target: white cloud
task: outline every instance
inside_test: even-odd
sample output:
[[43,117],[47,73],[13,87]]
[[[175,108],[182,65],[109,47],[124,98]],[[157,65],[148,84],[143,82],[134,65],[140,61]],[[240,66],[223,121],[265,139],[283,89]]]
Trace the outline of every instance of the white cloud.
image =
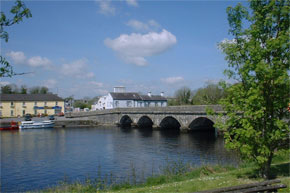
[[27,60],[27,64],[32,67],[49,67],[51,65],[51,61],[48,59],[44,57],[39,56],[35,56],[33,57],[32,57]]
[[137,7],[138,5],[137,0],[126,0],[127,4],[131,6]]
[[57,84],[58,83],[57,80],[53,79],[49,79],[43,82],[44,87],[45,85],[46,87],[52,89],[50,88],[55,88],[55,87]]
[[108,15],[114,15],[115,13],[115,7],[112,6],[111,1],[112,0],[101,0],[97,1],[99,4],[99,11],[101,14]]
[[143,22],[133,19],[132,19],[128,21],[126,25],[127,25],[134,29],[134,30],[143,31],[154,31],[159,29],[160,27],[160,26],[157,22],[153,20],[149,20],[147,23]]
[[0,86],[5,86],[10,84],[10,82],[6,81],[0,81]]
[[90,81],[89,84],[90,84],[97,87],[103,87],[103,83],[94,81]]
[[73,62],[64,64],[61,66],[60,73],[64,75],[79,78],[91,78],[95,76],[93,72],[88,72],[88,68],[87,59],[83,58],[84,59],[81,59],[74,61]]
[[92,72],[90,72],[86,74],[86,77],[88,78],[92,78],[96,75]]
[[16,64],[21,64],[26,62],[26,57],[24,53],[20,51],[17,51],[13,52],[15,51],[11,51],[6,54],[6,55],[10,57],[12,61]]
[[174,77],[162,78],[161,81],[168,84],[173,84],[181,82],[185,81],[184,80],[184,78],[180,76],[176,76],[178,77]]
[[119,54],[119,55],[125,62],[135,64],[139,66],[143,66],[148,64],[145,57],[156,55],[164,52],[170,48],[177,43],[176,37],[171,33],[164,29],[160,33],[154,32],[150,32],[146,34],[133,33],[129,35],[127,34],[121,34],[117,39],[111,39],[107,38],[104,42],[106,46],[110,48]]
[[20,51],[15,51],[17,52],[12,51],[10,53],[9,51],[6,55],[11,58],[12,61],[16,64],[24,64],[33,67],[49,67],[51,66],[51,62],[48,58],[39,56],[34,56],[27,59],[24,53]]

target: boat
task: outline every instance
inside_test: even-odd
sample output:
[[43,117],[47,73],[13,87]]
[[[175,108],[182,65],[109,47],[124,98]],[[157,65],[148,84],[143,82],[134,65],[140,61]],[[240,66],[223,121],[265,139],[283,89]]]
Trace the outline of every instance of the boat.
[[53,128],[54,126],[54,121],[48,120],[40,122],[30,121],[22,121],[19,126],[20,129],[31,129],[46,128]]
[[1,122],[0,125],[0,130],[18,130],[19,129],[18,124],[17,122],[13,121],[9,122]]

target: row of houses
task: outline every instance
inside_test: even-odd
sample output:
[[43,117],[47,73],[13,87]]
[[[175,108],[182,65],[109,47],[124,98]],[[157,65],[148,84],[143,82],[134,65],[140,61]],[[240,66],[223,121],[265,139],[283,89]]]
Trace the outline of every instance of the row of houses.
[[52,94],[0,94],[0,117],[18,117],[26,115],[24,114],[29,114],[37,116],[38,115],[53,115],[57,114],[64,113],[64,100],[56,95]]
[[101,97],[100,98],[95,105],[92,106],[92,110],[112,109],[115,108],[125,108],[146,107],[166,107],[167,105],[167,100],[164,96],[164,94],[162,91],[160,95],[152,95],[149,91],[147,95],[143,95],[135,92],[127,92],[125,91],[125,87],[114,87],[114,92],[110,92],[106,95]]
[[[42,115],[53,115],[63,113],[69,109],[71,112],[73,108],[72,104],[68,105],[69,100],[65,103],[64,99],[61,98],[54,94],[0,94],[0,117],[21,117],[27,114],[30,114],[35,116]],[[98,101],[93,105],[91,110],[98,110],[118,108],[124,108],[147,107],[167,107],[167,100],[163,92],[159,95],[153,95],[149,92],[145,95],[134,92],[126,92],[124,87],[115,87],[113,92],[109,92],[107,95],[100,97]]]

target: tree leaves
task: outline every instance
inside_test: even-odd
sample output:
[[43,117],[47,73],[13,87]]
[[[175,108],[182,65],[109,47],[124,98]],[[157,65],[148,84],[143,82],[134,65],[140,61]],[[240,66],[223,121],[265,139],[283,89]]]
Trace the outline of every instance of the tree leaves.
[[[289,101],[289,90],[290,86],[289,73],[289,17],[289,1],[284,0],[274,1],[260,0],[262,1],[250,1],[249,5],[252,11],[248,11],[240,4],[233,8],[231,7],[227,9],[228,17],[230,28],[229,32],[235,38],[232,40],[227,40],[220,43],[219,48],[225,53],[229,68],[224,73],[229,77],[239,81],[239,83],[225,88],[228,96],[222,100],[222,104],[227,113],[228,119],[223,123],[217,123],[218,127],[226,131],[225,135],[227,147],[240,150],[243,159],[255,161],[261,169],[263,176],[269,177],[269,170],[273,154],[281,149],[285,148],[285,142],[289,136],[289,127],[285,121],[287,105]],[[242,28],[245,22],[250,26],[246,29]]]
[[[4,32],[4,27],[7,27],[20,22],[22,21],[24,17],[28,18],[32,17],[32,15],[30,11],[25,5],[22,1],[18,0],[14,3],[16,4],[11,8],[10,13],[12,13],[14,15],[13,19],[8,19],[4,13],[2,12],[1,11],[0,22],[0,38],[5,40],[5,42],[8,42],[9,36],[7,32],[5,30]],[[13,69],[9,62],[2,56],[0,56],[1,57],[0,64],[1,62],[0,73],[0,77],[10,77],[16,75],[20,75],[13,72]]]

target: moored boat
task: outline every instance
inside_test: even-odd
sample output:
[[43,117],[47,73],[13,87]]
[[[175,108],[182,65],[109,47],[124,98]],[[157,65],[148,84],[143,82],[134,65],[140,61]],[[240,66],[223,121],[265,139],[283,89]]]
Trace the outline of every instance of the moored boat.
[[22,121],[20,125],[19,126],[20,129],[30,129],[45,128],[53,128],[54,126],[54,121],[48,120],[40,122],[30,121]]
[[13,121],[9,122],[1,122],[0,125],[0,130],[18,130],[19,129],[18,124],[17,122]]

